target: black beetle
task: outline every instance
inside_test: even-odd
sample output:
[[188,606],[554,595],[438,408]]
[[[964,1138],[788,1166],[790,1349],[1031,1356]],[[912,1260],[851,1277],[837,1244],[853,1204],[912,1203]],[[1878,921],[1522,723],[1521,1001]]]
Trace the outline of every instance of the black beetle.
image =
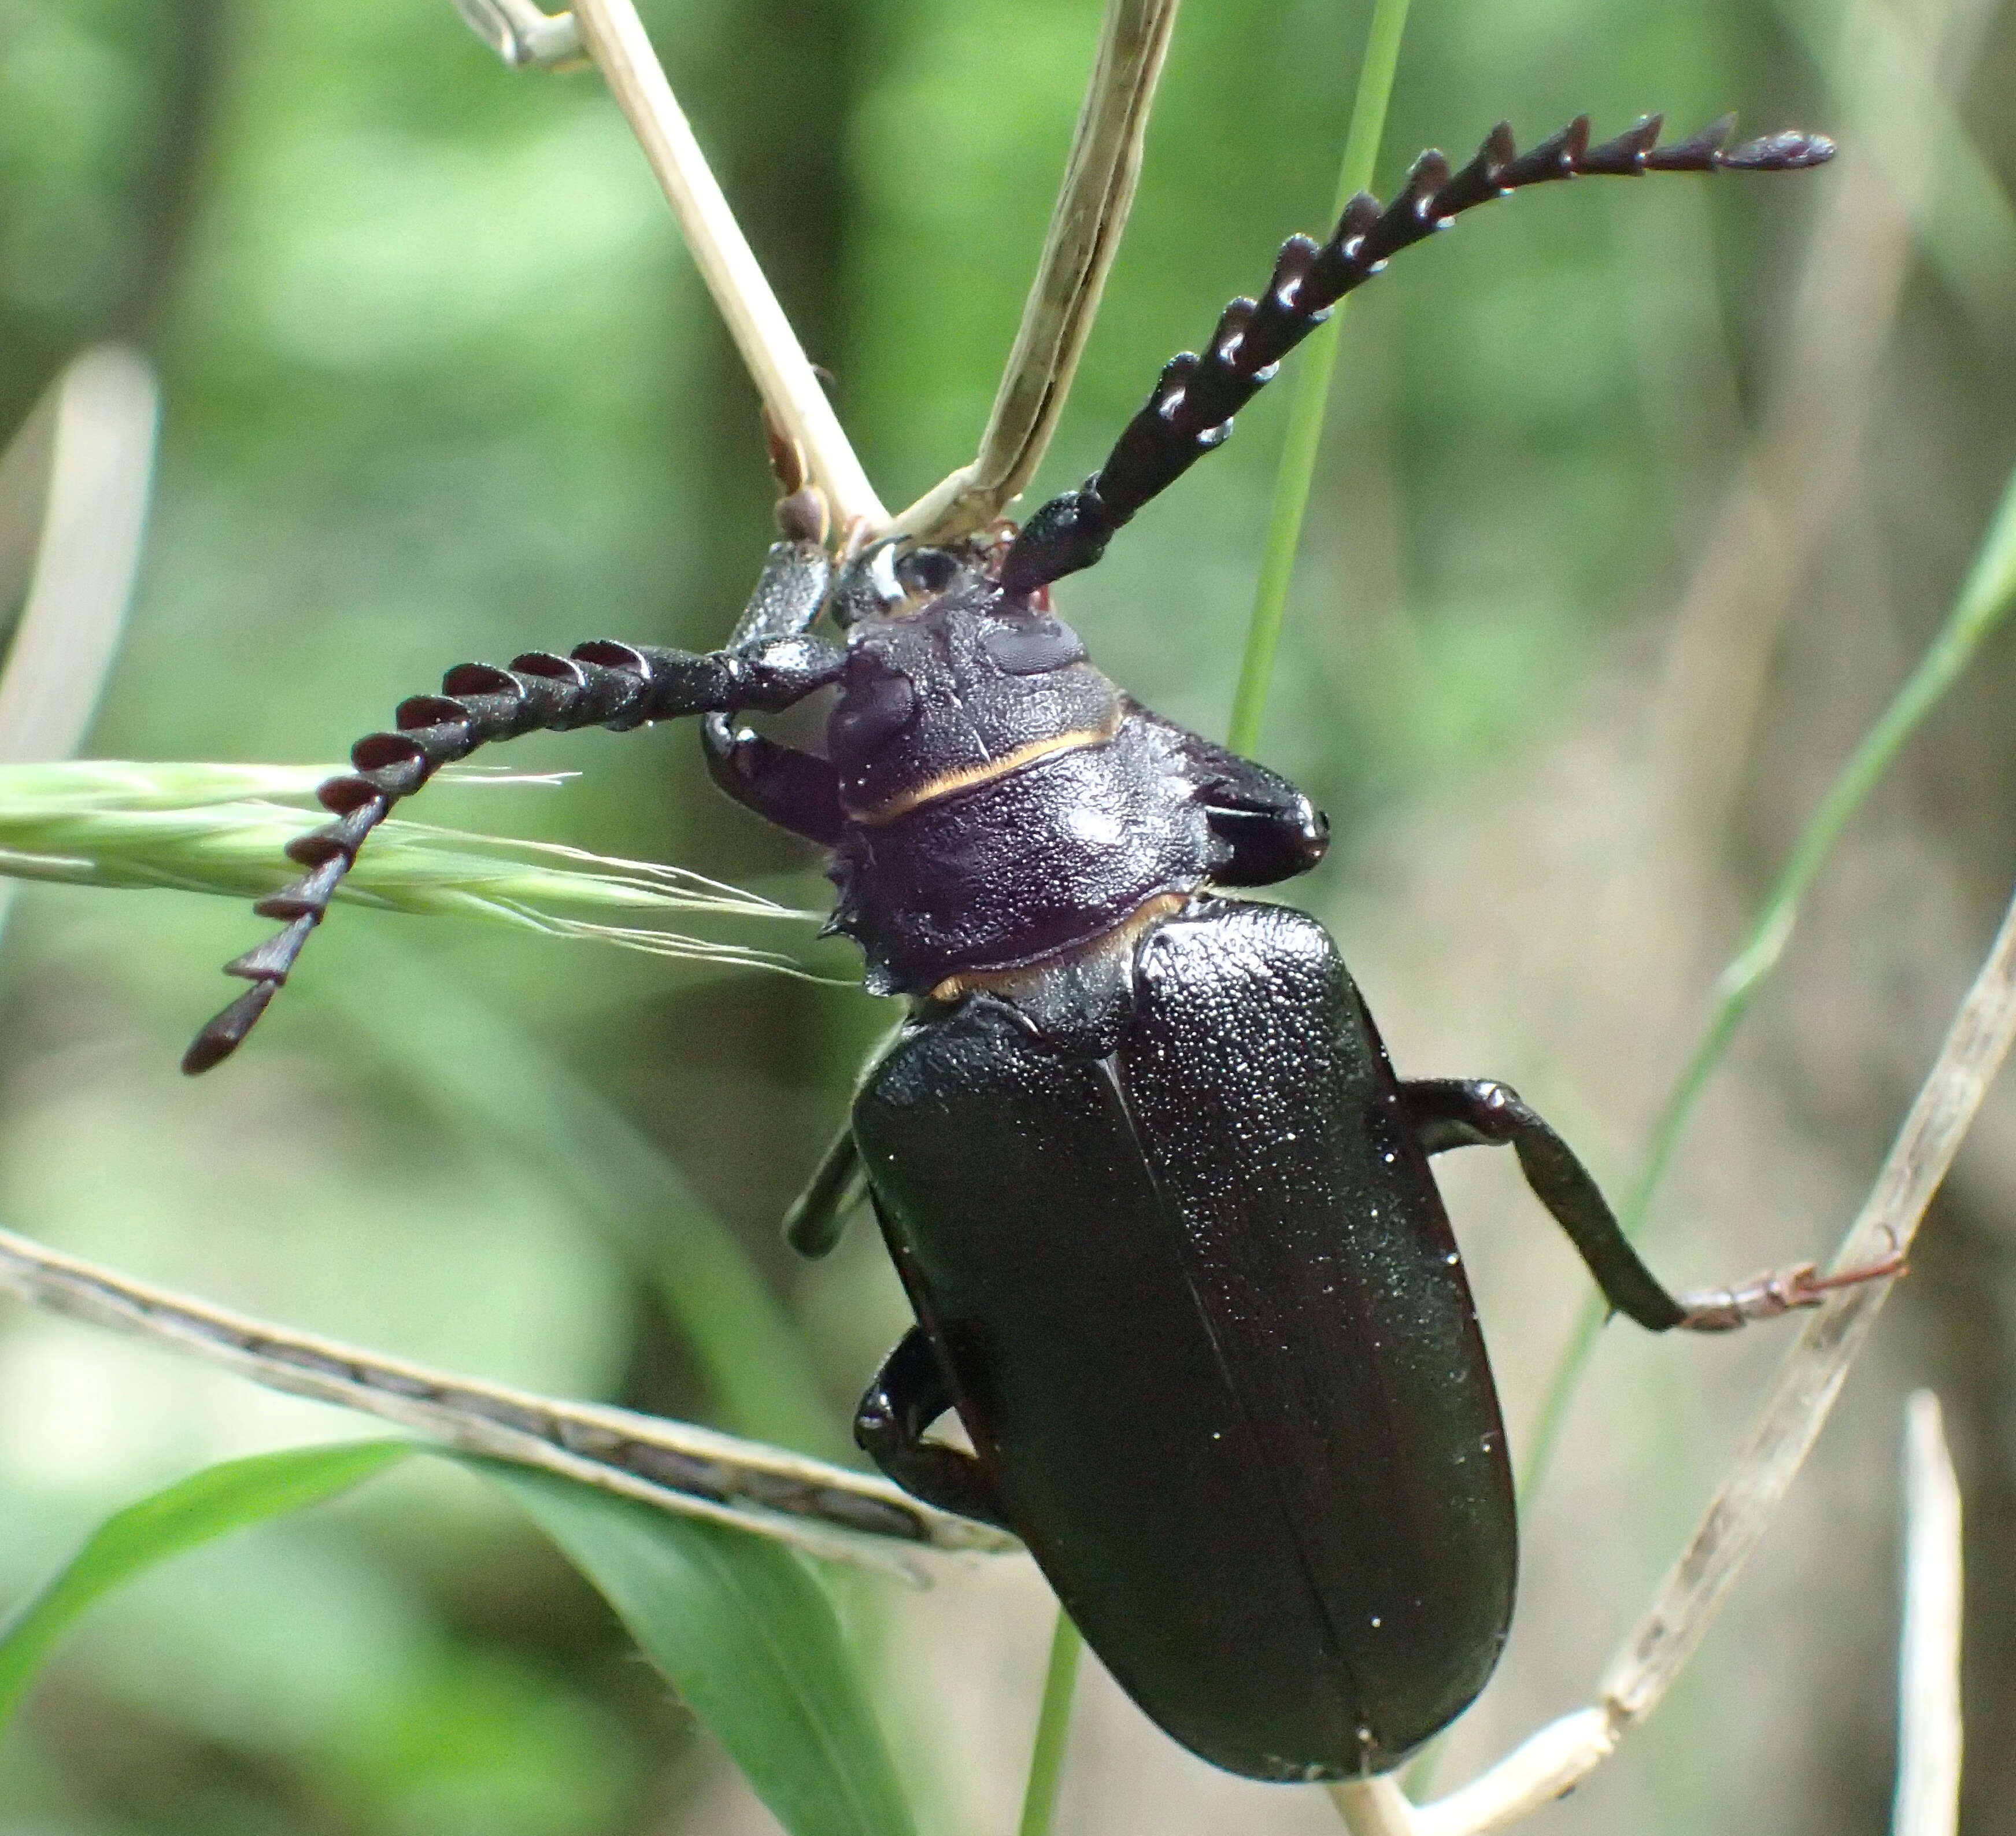
[[[823,502],[780,449],[779,540],[726,647],[704,655],[606,642],[449,671],[441,693],[409,700],[319,795],[335,819],[289,848],[305,877],[257,907],[286,927],[229,967],[254,985],[191,1046],[184,1068],[204,1071],[234,1049],[273,995],[370,830],[442,765],[517,733],[700,716],[713,776],[737,802],[830,850],[837,928],[862,945],[869,988],[914,1002],[787,1226],[807,1254],[828,1248],[862,1172],[919,1320],[877,1375],[857,1417],[860,1445],[923,1500],[1010,1528],[1025,1541],[1095,1651],[1150,1716],[1206,1760],[1262,1780],[1339,1778],[1388,1769],[1463,1709],[1490,1674],[1507,1628],[1517,1566],[1513,1484],[1491,1373],[1429,1157],[1460,1145],[1506,1143],[1615,1306],[1650,1330],[1718,1330],[1816,1301],[1828,1282],[1805,1267],[1719,1294],[1676,1299],[1637,1258],[1590,1177],[1553,1130],[1499,1083],[1400,1080],[1327,934],[1301,911],[1221,896],[1306,872],[1325,852],[1326,823],[1292,783],[1143,709],[1098,671],[1048,602],[1049,584],[1097,560],[1114,531],[1229,432],[1232,417],[1342,295],[1463,210],[1525,185],[1581,175],[1809,167],[1831,156],[1830,142],[1797,132],[1728,147],[1729,122],[1663,149],[1657,117],[1592,148],[1585,117],[1523,155],[1502,125],[1460,172],[1425,153],[1391,204],[1355,197],[1327,243],[1290,239],[1260,299],[1231,304],[1203,355],[1178,355],[1097,474],[1008,528],[941,548],[884,541],[834,560]],[[732,722],[837,686],[826,757],[783,747]],[[974,1453],[924,1438],[948,1409],[963,1420]],[[823,612],[844,642],[810,635]]]

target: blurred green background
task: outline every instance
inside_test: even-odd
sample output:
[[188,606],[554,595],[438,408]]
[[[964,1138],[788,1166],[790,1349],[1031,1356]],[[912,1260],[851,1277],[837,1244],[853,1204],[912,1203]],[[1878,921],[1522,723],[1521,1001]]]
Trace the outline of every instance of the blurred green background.
[[[1622,1188],[1748,910],[1808,811],[1940,620],[2016,454],[2016,23],[1997,0],[1416,1],[1380,170],[1384,189],[1425,143],[1463,156],[1501,115],[1530,142],[1585,109],[1607,133],[1646,111],[1834,131],[1849,151],[1816,178],[1564,186],[1478,214],[1354,303],[1263,753],[1330,809],[1339,846],[1298,895],[1337,931],[1406,1072],[1512,1079]],[[507,73],[437,0],[0,0],[0,437],[82,347],[130,340],[159,365],[164,408],[153,522],[129,634],[87,750],[103,757],[329,761],[453,661],[606,636],[705,647],[725,635],[769,538],[769,488],[754,403],[627,131],[595,77]],[[869,1229],[823,1265],[793,1266],[775,1229],[891,1010],[856,992],[341,909],[243,1059],[196,1085],[174,1062],[265,922],[221,900],[31,888],[0,953],[0,1220],[159,1282],[459,1370],[710,1420],[829,1453],[903,1309]],[[348,1500],[174,1564],[106,1606],[55,1665],[0,1751],[5,1836],[574,1836],[774,1827],[559,1557],[466,1479],[404,1469]],[[646,0],[671,77],[886,500],[904,502],[971,454],[1020,307],[1098,27],[1094,0]],[[1703,1658],[1658,1722],[1545,1825],[1566,1831],[1879,1829],[1891,1785],[1899,1397],[1925,1381],[1945,1395],[1970,1508],[1969,1829],[2016,1827],[2016,1103],[1998,1098],[1967,1150],[1839,1421]],[[1821,1251],[1852,1211],[1995,923],[2016,865],[2016,660],[1990,651],[1858,823],[1690,1142],[1651,1252],[1676,1283],[1701,1285]],[[1178,27],[1134,221],[1041,493],[1090,470],[1158,369],[1328,207],[1368,9],[1358,0],[1193,0]],[[1579,1701],[1692,1520],[1782,1339],[1679,1347],[1608,1332],[1528,1534],[1521,1616],[1504,1669],[1443,1764],[1445,1784]],[[0,1604],[27,1590],[108,1507],[205,1461],[356,1426],[9,1303],[0,1309]],[[932,1833],[1008,1828],[1035,1710],[1049,1611],[1032,1571],[1005,1563],[909,1599],[849,1587],[884,1716]],[[1223,731],[1285,408],[1273,397],[1059,600],[1110,672],[1170,716]],[[418,815],[674,862],[808,905],[822,899],[815,860],[712,794],[686,734],[528,739],[508,762],[585,773],[562,790],[434,790]],[[1082,1697],[1058,1828],[1106,1833],[1333,1829],[1321,1797],[1226,1780],[1179,1752],[1098,1678]],[[1485,1157],[1447,1180],[1521,1446],[1582,1283],[1508,1168]]]

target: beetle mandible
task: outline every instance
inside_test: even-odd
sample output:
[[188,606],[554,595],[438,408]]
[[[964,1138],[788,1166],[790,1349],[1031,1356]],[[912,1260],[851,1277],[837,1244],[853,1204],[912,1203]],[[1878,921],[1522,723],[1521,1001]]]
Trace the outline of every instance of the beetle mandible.
[[[779,535],[728,644],[704,654],[603,641],[448,671],[440,693],[409,699],[319,794],[333,819],[287,849],[304,876],[256,908],[286,927],[229,967],[252,984],[190,1046],[184,1068],[205,1071],[235,1049],[272,998],[371,830],[441,765],[518,733],[699,716],[711,773],[736,802],[830,850],[837,928],[861,945],[869,988],[913,1003],[787,1227],[806,1254],[829,1249],[862,1174],[916,1316],[861,1404],[856,1438],[887,1473],[921,1499],[1013,1529],[1110,1671],[1153,1719],[1204,1759],[1262,1780],[1337,1779],[1388,1769],[1463,1710],[1491,1673],[1510,1621],[1517,1554],[1510,1469],[1490,1370],[1429,1157],[1467,1144],[1511,1145],[1532,1190],[1567,1232],[1611,1305],[1650,1330],[1716,1330],[1813,1303],[1837,1282],[1804,1266],[1717,1294],[1675,1298],[1641,1262],[1574,1153],[1503,1083],[1399,1078],[1328,934],[1303,912],[1225,896],[1307,872],[1325,853],[1326,821],[1293,783],[1143,708],[1100,672],[1049,602],[1051,584],[1097,561],[1114,532],[1230,432],[1232,418],[1341,297],[1467,209],[1525,186],[1578,176],[1804,169],[1832,156],[1826,139],[1793,132],[1730,146],[1730,121],[1664,147],[1658,117],[1594,146],[1584,117],[1524,154],[1501,124],[1462,170],[1424,153],[1390,205],[1355,196],[1327,242],[1291,238],[1258,299],[1233,301],[1201,355],[1177,355],[1097,473],[1010,527],[941,546],[886,539],[836,553],[824,502],[781,443]],[[824,756],[783,746],[736,723],[837,686]],[[948,1410],[964,1422],[973,1453],[926,1438]]]

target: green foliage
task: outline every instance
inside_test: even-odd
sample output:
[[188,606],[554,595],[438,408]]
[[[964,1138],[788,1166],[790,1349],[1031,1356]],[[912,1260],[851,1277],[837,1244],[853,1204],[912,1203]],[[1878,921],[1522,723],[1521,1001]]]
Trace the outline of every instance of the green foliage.
[[[826,1594],[802,1561],[768,1541],[675,1517],[585,1487],[485,1460],[466,1460],[521,1506],[603,1593],[640,1647],[720,1739],[793,1836],[913,1836],[909,1813]],[[109,1517],[56,1575],[0,1625],[0,1727],[19,1703],[63,1633],[95,1602],[153,1566],[225,1534],[336,1497],[419,1449],[417,1442],[383,1441],[307,1447],[236,1460],[200,1471]],[[458,1730],[434,1730],[422,1751],[402,1756],[395,1746],[375,1771],[419,1767],[429,1776],[463,1771],[443,1744],[483,1741],[518,1709],[509,1694],[499,1701],[495,1675],[484,1680],[491,1710]],[[499,1751],[482,1769],[494,1772],[512,1755]],[[524,1782],[536,1795],[542,1783],[535,1773]]]
[[532,1517],[603,1593],[639,1646],[718,1737],[791,1836],[911,1836],[913,1823],[828,1600],[803,1561],[782,1547],[537,1474],[486,1463],[477,1463]]
[[148,1568],[218,1536],[324,1501],[349,1489],[416,1451],[415,1443],[379,1441],[310,1447],[254,1456],[205,1469],[117,1512],[102,1523],[67,1565],[0,1625],[0,1726],[18,1705],[41,1665],[71,1624],[93,1603]]
[[1056,1618],[1017,1836],[1049,1836],[1061,1781],[1083,1638],[1068,1615],[1060,1609]]
[[411,1836],[591,1836],[624,1818],[637,1795],[636,1769],[618,1728],[594,1704],[559,1686],[553,1669],[494,1651],[452,1647],[435,1653],[391,1679],[340,1729],[327,1763],[330,1789],[347,1800],[357,1820]]
[[[600,1226],[657,1299],[706,1384],[712,1420],[735,1432],[833,1459],[845,1454],[802,1334],[735,1234],[701,1198],[677,1164],[594,1087],[498,1010],[449,989],[409,957],[394,952],[380,963],[377,984],[367,992],[340,983],[333,998],[349,1028],[370,1042],[385,1064],[426,1096],[441,1130],[467,1143],[472,1155],[513,1153],[543,1168],[583,1217]],[[444,1062],[436,1047],[441,1027],[449,1026],[464,1047]]]

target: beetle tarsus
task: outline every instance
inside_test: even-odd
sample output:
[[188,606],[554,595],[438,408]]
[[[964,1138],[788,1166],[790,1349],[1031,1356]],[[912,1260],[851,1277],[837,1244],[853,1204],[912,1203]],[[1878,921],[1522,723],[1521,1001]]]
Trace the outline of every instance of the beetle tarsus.
[[1147,404],[1123,432],[1102,469],[1078,488],[1042,505],[1030,518],[1003,563],[1002,583],[1011,593],[1024,594],[1097,561],[1114,533],[1230,433],[1233,416],[1273,377],[1280,361],[1328,316],[1336,302],[1381,270],[1393,255],[1448,226],[1464,211],[1525,187],[1579,177],[1641,175],[1651,171],[1798,171],[1826,162],[1836,149],[1824,136],[1792,131],[1728,147],[1733,115],[1684,140],[1662,148],[1657,144],[1663,117],[1654,115],[1593,148],[1586,115],[1521,155],[1507,124],[1499,123],[1460,172],[1434,149],[1420,155],[1389,205],[1361,193],[1350,200],[1326,243],[1295,236],[1283,245],[1268,285],[1257,301],[1237,297],[1227,307],[1202,355],[1184,352],[1169,362]]
[[1678,1325],[1682,1329],[1711,1334],[1733,1330],[1753,1321],[1774,1319],[1793,1311],[1819,1307],[1834,1291],[1873,1282],[1895,1279],[1909,1272],[1905,1251],[1894,1246],[1888,1255],[1870,1263],[1823,1276],[1811,1262],[1763,1274],[1734,1289],[1688,1294],[1679,1297],[1685,1312]]
[[919,1499],[943,1510],[1013,1531],[992,1479],[974,1455],[923,1438],[931,1424],[956,1406],[952,1389],[936,1350],[921,1327],[912,1327],[891,1352],[866,1391],[857,1412],[855,1430],[857,1443],[890,1478]]

